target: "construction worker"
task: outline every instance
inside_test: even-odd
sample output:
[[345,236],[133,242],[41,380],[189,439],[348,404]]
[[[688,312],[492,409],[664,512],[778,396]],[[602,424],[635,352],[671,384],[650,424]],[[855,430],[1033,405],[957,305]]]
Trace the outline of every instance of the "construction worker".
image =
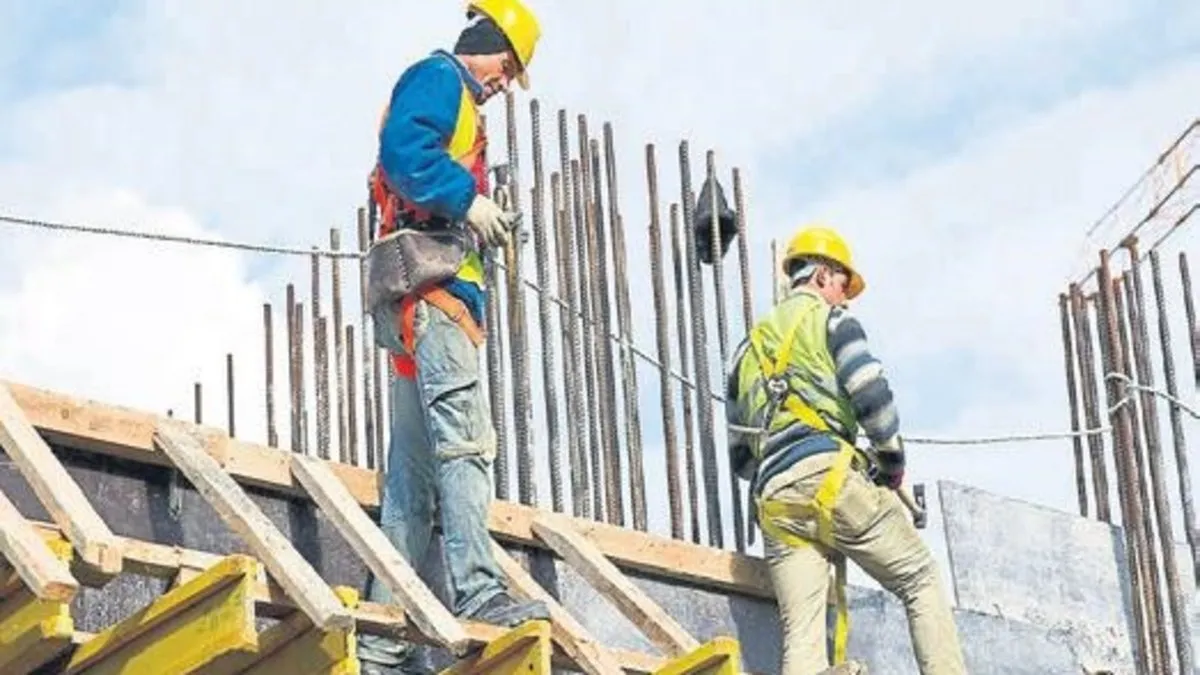
[[[467,4],[467,20],[452,53],[439,49],[405,70],[396,83],[381,123],[377,164],[371,175],[372,200],[381,213],[376,244],[382,261],[407,256],[389,279],[386,265],[380,265],[381,287],[407,289],[397,297],[372,301],[377,341],[390,351],[396,376],[391,390],[395,411],[381,505],[381,528],[414,568],[420,567],[431,541],[435,498],[438,506],[452,610],[459,617],[508,627],[549,616],[544,603],[515,601],[494,557],[487,521],[491,492],[490,466],[496,451],[496,439],[481,381],[479,351],[483,338],[485,296],[480,249],[505,245],[515,218],[488,196],[486,133],[478,107],[515,81],[528,89],[527,71],[541,32],[535,16],[520,0],[473,0]],[[357,640],[365,674],[432,672],[422,653],[409,643],[365,634]],[[373,577],[368,583],[367,599],[383,603],[391,601],[390,592]]]
[[[727,418],[730,424],[730,459],[736,473],[751,484],[752,506],[764,536],[765,553],[781,613],[783,635],[782,675],[865,672],[864,665],[844,659],[848,622],[844,591],[847,556],[905,604],[918,667],[923,675],[947,675],[966,673],[954,619],[934,561],[895,491],[904,477],[905,457],[894,399],[879,361],[870,353],[862,326],[844,306],[864,291],[865,282],[853,265],[848,244],[834,231],[824,227],[808,227],[795,234],[781,263],[789,283],[789,294],[756,325],[734,353],[727,381]],[[827,645],[826,601],[833,567],[838,609],[832,653]],[[859,426],[871,442],[870,453],[855,448]]]

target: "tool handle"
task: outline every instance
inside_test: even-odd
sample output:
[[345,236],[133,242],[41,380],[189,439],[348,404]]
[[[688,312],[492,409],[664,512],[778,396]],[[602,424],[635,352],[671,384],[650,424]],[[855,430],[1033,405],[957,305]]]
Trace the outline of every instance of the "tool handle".
[[927,513],[924,507],[922,507],[907,486],[902,485],[894,490],[897,495],[905,506],[913,516],[914,524],[918,529],[923,529],[927,522]]

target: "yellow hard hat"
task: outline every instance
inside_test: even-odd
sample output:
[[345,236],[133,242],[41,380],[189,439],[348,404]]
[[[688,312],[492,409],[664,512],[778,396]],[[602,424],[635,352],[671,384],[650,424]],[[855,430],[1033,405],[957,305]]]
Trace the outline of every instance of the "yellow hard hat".
[[830,260],[845,268],[850,277],[847,287],[847,298],[852,299],[861,294],[865,287],[865,281],[855,268],[852,262],[851,252],[847,243],[834,229],[821,226],[810,226],[800,230],[789,242],[782,265],[785,273],[792,262],[799,258],[810,257],[818,257]]
[[537,18],[527,6],[519,0],[468,0],[468,11],[475,11],[485,15],[494,21],[507,38],[513,49],[520,64],[520,71],[517,76],[517,81],[524,90],[529,88],[527,69],[534,55],[536,45],[542,33]]

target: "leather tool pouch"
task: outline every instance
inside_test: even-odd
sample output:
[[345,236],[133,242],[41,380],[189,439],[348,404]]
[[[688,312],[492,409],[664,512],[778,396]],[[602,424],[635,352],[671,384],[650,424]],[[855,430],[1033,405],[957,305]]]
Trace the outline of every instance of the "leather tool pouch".
[[381,307],[388,307],[416,289],[451,278],[457,273],[470,246],[469,233],[457,225],[437,228],[425,229],[402,228],[372,243],[366,257],[367,278],[366,305],[371,314]]

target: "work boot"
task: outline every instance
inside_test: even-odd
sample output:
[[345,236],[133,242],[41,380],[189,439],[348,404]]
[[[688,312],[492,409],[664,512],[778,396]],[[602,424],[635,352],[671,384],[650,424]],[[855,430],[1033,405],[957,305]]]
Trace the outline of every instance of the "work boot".
[[550,616],[547,606],[542,601],[533,601],[519,602],[506,592],[502,591],[491,598],[477,610],[466,618],[485,623],[508,627],[515,627],[530,620],[549,620]]
[[822,671],[817,675],[868,675],[868,670],[865,664],[851,660],[847,661]]

